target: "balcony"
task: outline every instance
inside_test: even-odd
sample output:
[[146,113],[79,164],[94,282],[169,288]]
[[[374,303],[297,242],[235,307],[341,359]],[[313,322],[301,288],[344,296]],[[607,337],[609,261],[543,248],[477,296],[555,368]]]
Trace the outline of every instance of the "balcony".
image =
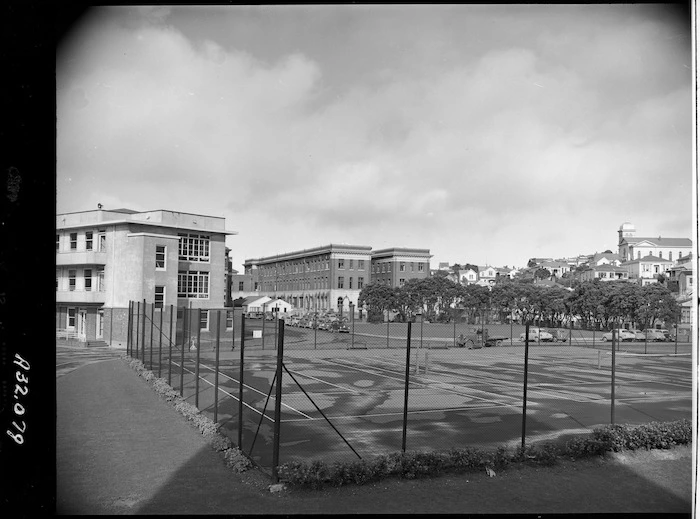
[[103,291],[56,291],[56,303],[63,303],[88,304],[104,304],[106,300],[106,293]]
[[100,252],[94,251],[72,251],[70,252],[60,252],[56,254],[56,266],[83,265],[106,265],[107,259],[107,253],[104,251]]

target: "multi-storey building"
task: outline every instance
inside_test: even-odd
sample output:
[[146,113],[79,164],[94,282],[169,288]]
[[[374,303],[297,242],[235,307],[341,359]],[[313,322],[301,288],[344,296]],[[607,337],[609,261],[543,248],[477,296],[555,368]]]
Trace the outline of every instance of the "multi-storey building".
[[422,279],[430,276],[430,249],[404,248],[389,248],[371,252],[371,282],[385,284],[394,287],[401,287],[410,279]]
[[224,218],[163,210],[140,212],[127,209],[104,210],[99,206],[99,210],[58,214],[56,221],[56,329],[74,333],[81,341],[102,340],[110,344],[124,344],[126,340],[129,301],[153,302],[158,309],[169,305],[208,309],[224,307],[226,287],[226,236],[237,233],[225,230]]
[[[371,247],[340,244],[332,244],[324,246],[256,259],[249,259],[244,262],[245,276],[250,276],[250,281],[245,277],[239,281],[246,288],[252,288],[255,293],[281,299],[288,302],[296,309],[307,311],[340,310],[348,310],[351,302],[356,308],[360,292],[370,279]],[[239,296],[234,291],[234,299]]]
[[622,262],[642,259],[650,255],[670,261],[676,261],[692,252],[692,240],[685,238],[639,237],[636,236],[636,230],[633,224],[626,222],[618,228],[618,253]]

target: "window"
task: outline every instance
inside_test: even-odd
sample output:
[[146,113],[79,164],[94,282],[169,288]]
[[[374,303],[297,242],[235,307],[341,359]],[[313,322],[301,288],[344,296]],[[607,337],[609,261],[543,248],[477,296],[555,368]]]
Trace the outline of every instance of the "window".
[[364,260],[358,260],[358,269],[360,270],[364,270]]
[[156,270],[166,270],[166,247],[163,245],[156,245],[156,252],[155,263]]
[[418,270],[419,272],[423,272],[424,270],[424,264],[422,263],[418,263]]
[[405,283],[405,279],[404,278],[400,278],[399,282],[399,286],[402,287],[403,287]]
[[208,330],[209,328],[208,323],[209,325],[209,311],[207,310],[200,310],[200,329],[203,330]]
[[75,291],[76,287],[76,270],[72,269],[71,268],[68,272],[69,282],[69,291]]
[[85,269],[83,270],[84,282],[84,287],[85,291],[92,291],[92,269]]
[[353,277],[350,277],[349,280],[349,289],[352,289],[353,287]]
[[101,292],[105,291],[105,287],[104,278],[105,274],[104,267],[100,267],[102,268],[98,268],[97,275],[97,290]]
[[155,290],[154,299],[155,308],[161,309],[164,307],[165,295],[165,286],[155,286]]
[[75,328],[76,320],[76,309],[74,308],[68,308],[67,313],[67,328]]
[[92,251],[93,249],[93,232],[87,231],[85,234],[86,246],[86,250],[88,251]]
[[60,235],[58,234],[56,234],[56,252],[58,252],[60,248]]
[[106,232],[104,231],[99,231],[98,240],[98,252],[102,252],[106,251]]
[[104,335],[104,310],[102,309],[98,309],[97,320],[96,338],[102,338]]
[[354,261],[355,260],[351,259],[349,261],[349,269],[353,269],[354,267],[353,265]]
[[402,272],[403,272],[407,269],[405,269],[405,264],[406,263],[402,262],[401,261],[399,271]]
[[339,277],[338,278],[338,287],[336,288],[344,288],[344,278],[345,277],[341,276]]
[[58,268],[56,271],[56,291],[60,290],[59,289],[59,283],[61,271]]
[[241,280],[238,284],[238,290],[240,291],[244,291],[244,282],[242,281]]
[[362,277],[358,277],[357,286],[358,289],[362,289],[364,284],[364,278]]
[[672,251],[669,251],[668,253],[668,257],[669,261],[672,261]]
[[72,250],[76,250],[77,248],[77,233],[70,233],[70,249]]
[[227,330],[233,330],[234,312],[231,310],[227,310],[226,313],[226,325],[225,325]]
[[179,234],[179,259],[184,261],[209,262],[210,260],[210,239],[208,235],[188,234]]
[[178,297],[187,298],[194,298],[209,299],[209,272],[187,271],[180,271],[178,274]]
[[339,259],[338,262],[338,269],[344,269],[344,261],[343,259]]

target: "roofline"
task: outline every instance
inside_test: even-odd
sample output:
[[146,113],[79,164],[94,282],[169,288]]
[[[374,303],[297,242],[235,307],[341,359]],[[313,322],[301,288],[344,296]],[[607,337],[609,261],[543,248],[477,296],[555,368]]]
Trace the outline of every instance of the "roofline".
[[[91,227],[105,227],[115,225],[129,224],[146,226],[159,227],[174,229],[190,230],[215,234],[232,235],[240,234],[236,231],[207,229],[178,225],[180,226],[155,222],[135,220],[129,220],[123,219],[121,220],[112,220],[97,222],[92,222],[73,225],[56,226],[57,230],[77,229]],[[65,215],[69,213],[61,213]]]

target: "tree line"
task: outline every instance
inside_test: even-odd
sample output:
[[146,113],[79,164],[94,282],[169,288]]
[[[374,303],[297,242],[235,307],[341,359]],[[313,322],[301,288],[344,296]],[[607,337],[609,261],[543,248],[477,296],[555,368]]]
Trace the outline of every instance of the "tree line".
[[471,323],[484,319],[501,322],[538,323],[549,326],[566,326],[575,318],[585,329],[598,326],[606,329],[617,323],[634,322],[643,329],[653,326],[656,321],[679,322],[680,307],[670,290],[659,282],[642,286],[626,281],[602,282],[598,280],[581,282],[572,290],[560,287],[543,286],[522,280],[501,279],[491,287],[473,284],[467,285],[456,283],[443,276],[434,276],[423,279],[410,279],[400,288],[375,283],[364,286],[359,296],[358,305],[365,306],[369,322],[382,322],[386,313],[396,314],[395,320],[403,322],[414,319],[419,313],[429,322],[448,322],[459,318]]

